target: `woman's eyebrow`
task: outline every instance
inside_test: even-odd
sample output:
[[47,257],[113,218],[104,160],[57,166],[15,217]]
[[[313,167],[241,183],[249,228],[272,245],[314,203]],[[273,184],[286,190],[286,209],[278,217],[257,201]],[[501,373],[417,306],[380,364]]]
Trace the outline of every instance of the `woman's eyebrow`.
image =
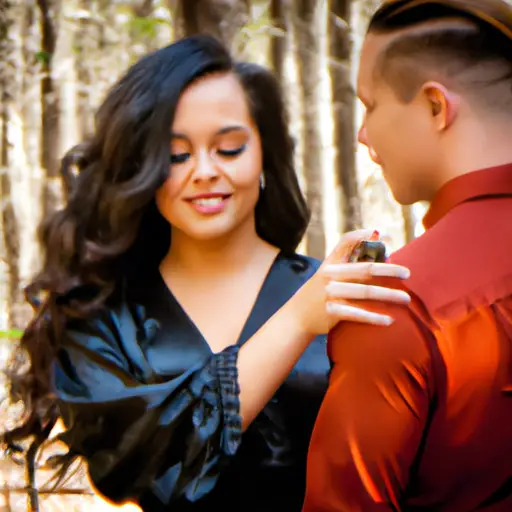
[[185,135],[181,133],[171,132],[171,138],[174,139],[179,139],[188,140],[188,137]]
[[[248,132],[248,130],[245,126],[241,125],[230,125],[222,128],[216,132],[216,135],[220,135],[238,131]],[[180,139],[188,141],[188,137],[185,134],[177,132],[171,132],[171,139]]]
[[248,131],[246,127],[242,125],[230,125],[220,129],[217,133],[219,135],[229,133],[235,131],[242,131],[246,132]]

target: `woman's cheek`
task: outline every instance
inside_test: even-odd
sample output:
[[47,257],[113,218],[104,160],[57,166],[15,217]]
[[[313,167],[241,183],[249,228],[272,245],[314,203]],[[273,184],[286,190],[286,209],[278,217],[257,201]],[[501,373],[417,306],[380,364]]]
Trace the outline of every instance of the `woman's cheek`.
[[157,191],[155,195],[155,199],[157,207],[164,217],[167,217],[169,213],[173,208],[173,206],[178,198],[180,189],[179,184],[178,185],[174,179],[168,178],[164,183]]
[[178,180],[170,176],[169,176],[162,186],[158,189],[157,194],[159,193],[163,195],[168,200],[174,199],[179,196],[180,191],[184,185],[183,180]]

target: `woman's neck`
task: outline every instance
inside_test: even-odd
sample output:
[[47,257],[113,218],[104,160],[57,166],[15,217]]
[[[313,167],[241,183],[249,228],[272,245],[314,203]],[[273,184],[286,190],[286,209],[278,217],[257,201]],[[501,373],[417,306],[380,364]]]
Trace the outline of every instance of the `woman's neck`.
[[272,246],[260,238],[254,229],[237,230],[223,237],[210,240],[200,240],[194,239],[181,232],[173,230],[171,248],[160,266],[162,273],[173,272],[178,272],[196,276],[203,275],[209,276],[231,274],[243,269],[255,261],[260,259],[275,258],[278,252],[277,248]]

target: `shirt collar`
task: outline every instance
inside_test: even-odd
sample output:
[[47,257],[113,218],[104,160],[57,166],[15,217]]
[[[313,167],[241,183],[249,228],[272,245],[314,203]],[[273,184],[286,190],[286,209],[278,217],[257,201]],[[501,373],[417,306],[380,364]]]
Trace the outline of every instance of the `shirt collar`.
[[480,198],[489,197],[512,196],[512,163],[504,165],[471,172],[460,176],[450,181],[443,186],[436,195],[431,203],[430,207],[423,219],[423,224],[425,229],[429,229],[448,213],[452,209],[458,205],[465,202]]

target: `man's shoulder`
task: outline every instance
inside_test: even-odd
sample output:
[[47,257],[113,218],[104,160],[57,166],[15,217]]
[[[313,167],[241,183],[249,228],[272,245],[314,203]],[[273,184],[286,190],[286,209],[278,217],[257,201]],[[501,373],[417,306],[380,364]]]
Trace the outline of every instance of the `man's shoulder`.
[[444,229],[440,229],[437,225],[431,229],[426,231],[403,246],[391,254],[389,260],[390,262],[406,266],[411,270],[411,276],[419,271],[420,275],[431,270],[433,265],[437,267],[447,261],[441,257],[445,255],[447,244],[450,244],[451,238],[446,234]]
[[[503,283],[512,279],[511,257],[512,251],[512,223],[504,216],[497,216],[488,208],[479,208],[479,205],[470,204],[460,206],[426,232],[391,255],[390,261],[408,267],[412,274],[405,284],[407,289],[417,296],[431,313],[440,312],[462,301],[467,303],[472,296],[480,295],[491,287],[506,294],[507,290],[503,290]],[[507,292],[512,293],[512,289]]]
[[[427,325],[416,312],[414,304],[409,306],[377,301],[365,301],[365,309],[378,313],[391,316],[394,321],[390,326],[379,326],[355,322],[341,322],[328,334],[328,354],[331,361],[336,364],[342,361],[349,363],[351,367],[359,367],[369,372],[373,367],[387,370],[394,367],[411,364],[411,367],[425,368],[428,366],[435,341],[431,335]],[[383,282],[377,283],[386,286]]]
[[385,359],[389,361],[427,361],[433,349],[430,345],[434,342],[430,329],[431,309],[438,298],[432,292],[432,287],[436,290],[443,290],[443,263],[439,257],[445,235],[435,230],[430,230],[390,255],[389,262],[407,266],[411,271],[411,276],[405,281],[381,277],[372,279],[372,284],[383,287],[403,289],[412,295],[412,303],[407,306],[378,301],[365,302],[365,309],[391,316],[395,321],[388,328],[350,322],[341,323],[330,332],[328,348],[330,357],[334,362],[347,357],[347,353],[352,351],[369,354],[379,354],[378,361]]

